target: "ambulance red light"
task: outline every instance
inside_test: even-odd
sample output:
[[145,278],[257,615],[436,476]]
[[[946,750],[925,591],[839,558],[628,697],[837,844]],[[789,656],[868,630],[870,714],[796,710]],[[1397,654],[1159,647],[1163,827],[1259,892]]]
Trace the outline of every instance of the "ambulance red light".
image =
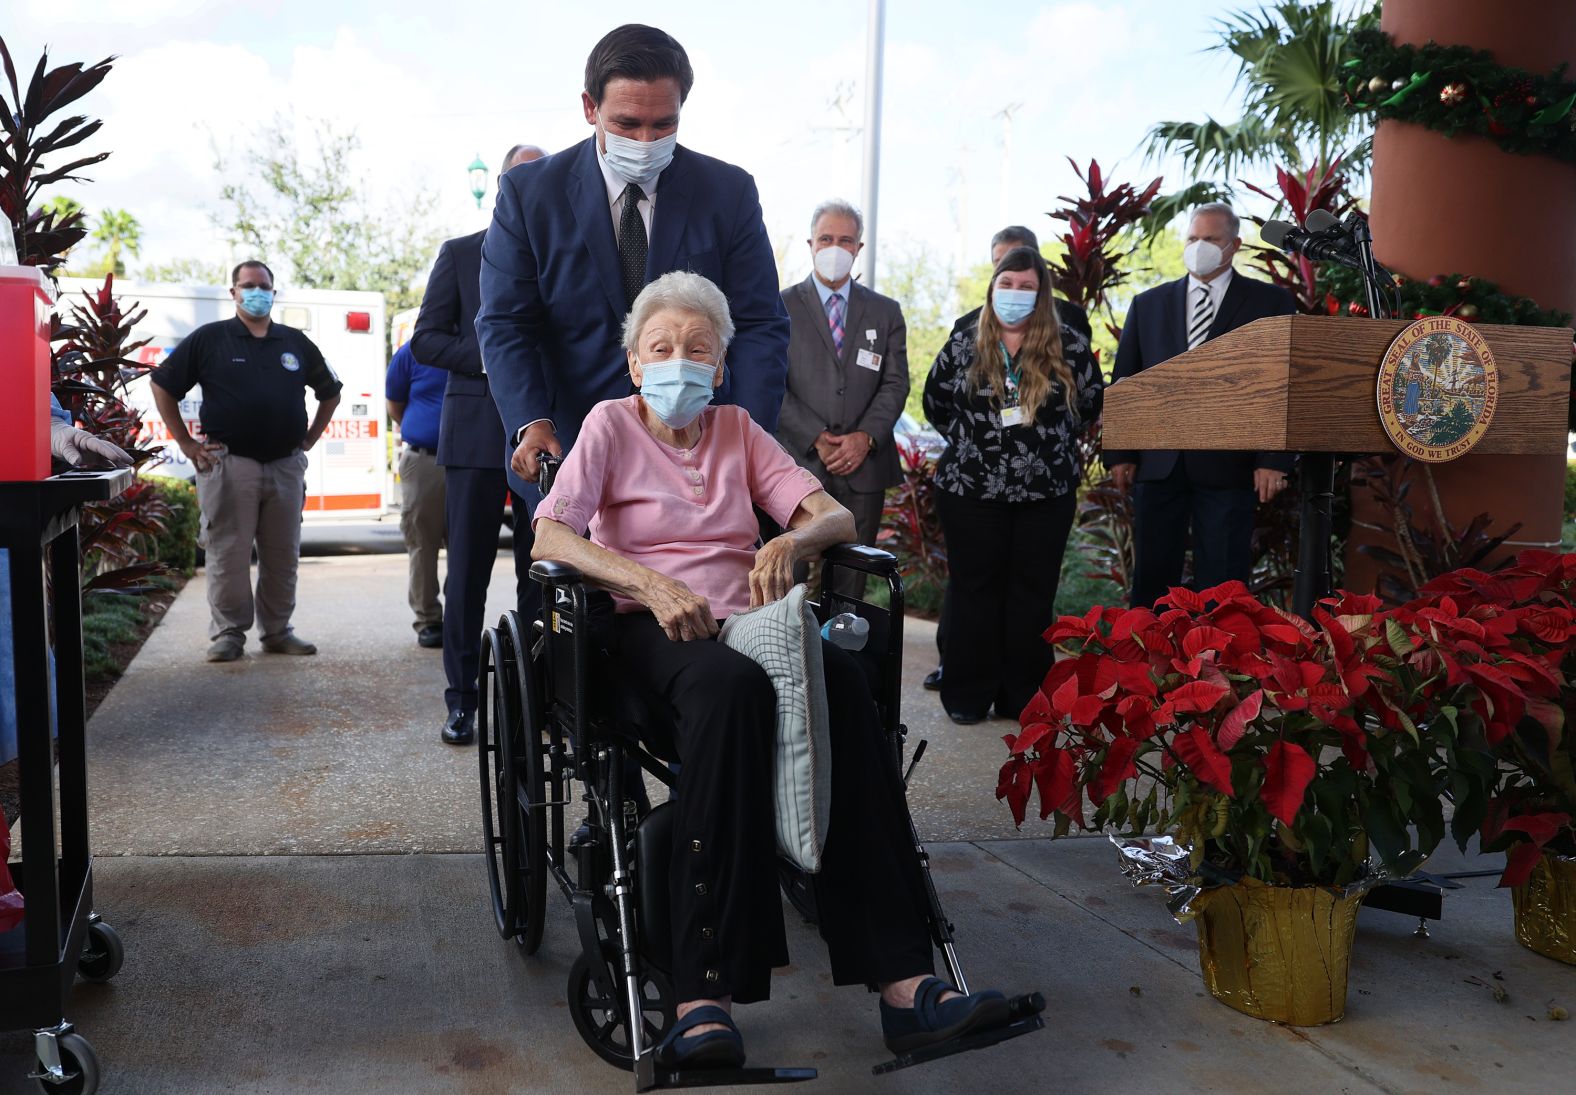
[[352,311],[346,313],[346,331],[353,332],[369,333],[371,329],[371,317],[370,312]]

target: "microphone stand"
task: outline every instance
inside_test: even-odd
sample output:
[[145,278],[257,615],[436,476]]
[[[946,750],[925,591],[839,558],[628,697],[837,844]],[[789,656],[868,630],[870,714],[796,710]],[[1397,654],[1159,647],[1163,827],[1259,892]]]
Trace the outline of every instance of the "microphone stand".
[[[1301,453],[1301,490],[1299,544],[1293,589],[1293,611],[1311,622],[1314,605],[1334,592],[1331,545],[1333,530],[1333,501],[1337,454],[1326,452]],[[1363,276],[1369,317],[1376,319],[1392,318],[1381,287],[1394,285],[1393,278],[1373,257],[1371,232],[1366,218],[1355,211],[1345,222],[1357,253],[1356,267]]]

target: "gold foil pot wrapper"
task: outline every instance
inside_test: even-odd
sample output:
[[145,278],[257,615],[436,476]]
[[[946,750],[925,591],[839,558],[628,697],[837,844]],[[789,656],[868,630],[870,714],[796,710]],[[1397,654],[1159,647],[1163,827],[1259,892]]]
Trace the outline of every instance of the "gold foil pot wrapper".
[[1535,866],[1527,884],[1512,888],[1516,939],[1524,946],[1540,954],[1567,963],[1576,964],[1576,858],[1545,854]]
[[1260,1019],[1297,1026],[1313,1026],[1338,1021],[1344,1016],[1350,955],[1362,893],[1326,887],[1292,887],[1269,885],[1247,877],[1237,883],[1201,891],[1191,905],[1198,934],[1201,968],[1206,986],[1215,998],[1238,1011]]

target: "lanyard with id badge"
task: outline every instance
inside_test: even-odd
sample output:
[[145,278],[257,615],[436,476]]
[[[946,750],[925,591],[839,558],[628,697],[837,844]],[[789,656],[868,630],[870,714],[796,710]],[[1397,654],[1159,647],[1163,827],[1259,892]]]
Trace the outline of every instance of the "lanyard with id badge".
[[1023,425],[1023,412],[1020,403],[1019,385],[1021,372],[1002,341],[1000,346],[1005,364],[1004,402],[1000,412],[1001,425],[1004,429]]

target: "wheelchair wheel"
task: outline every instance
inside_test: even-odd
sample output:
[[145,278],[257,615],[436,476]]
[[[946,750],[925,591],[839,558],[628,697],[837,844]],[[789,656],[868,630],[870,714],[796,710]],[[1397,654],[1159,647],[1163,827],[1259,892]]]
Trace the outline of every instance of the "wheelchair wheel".
[[484,635],[480,653],[478,684],[480,699],[476,721],[485,856],[496,927],[502,937],[513,938],[521,900],[520,878],[510,867],[518,841],[513,810],[509,808],[513,802],[511,740],[507,728],[517,722],[515,692],[509,688],[507,667],[513,663],[508,636],[490,628]]
[[[625,1015],[624,980],[618,973],[620,957],[611,943],[604,943],[604,955],[609,967],[615,971],[615,982],[611,999],[600,989],[591,975],[589,960],[583,952],[571,966],[568,982],[568,1003],[575,1028],[587,1045],[605,1061],[625,1071],[633,1068],[630,1041]],[[645,1045],[655,1045],[666,1037],[674,1022],[675,1002],[671,983],[663,973],[648,966],[643,968],[640,983]]]
[[514,921],[516,938],[525,954],[534,954],[541,942],[546,901],[548,813],[544,761],[547,750],[542,683],[538,675],[538,662],[531,656],[531,635],[516,613],[511,611],[500,621],[510,649],[510,666],[503,675],[511,680],[510,694],[517,698],[509,739],[509,757],[514,779],[513,795],[508,799],[512,823],[519,838],[509,863],[519,883],[521,900]]

